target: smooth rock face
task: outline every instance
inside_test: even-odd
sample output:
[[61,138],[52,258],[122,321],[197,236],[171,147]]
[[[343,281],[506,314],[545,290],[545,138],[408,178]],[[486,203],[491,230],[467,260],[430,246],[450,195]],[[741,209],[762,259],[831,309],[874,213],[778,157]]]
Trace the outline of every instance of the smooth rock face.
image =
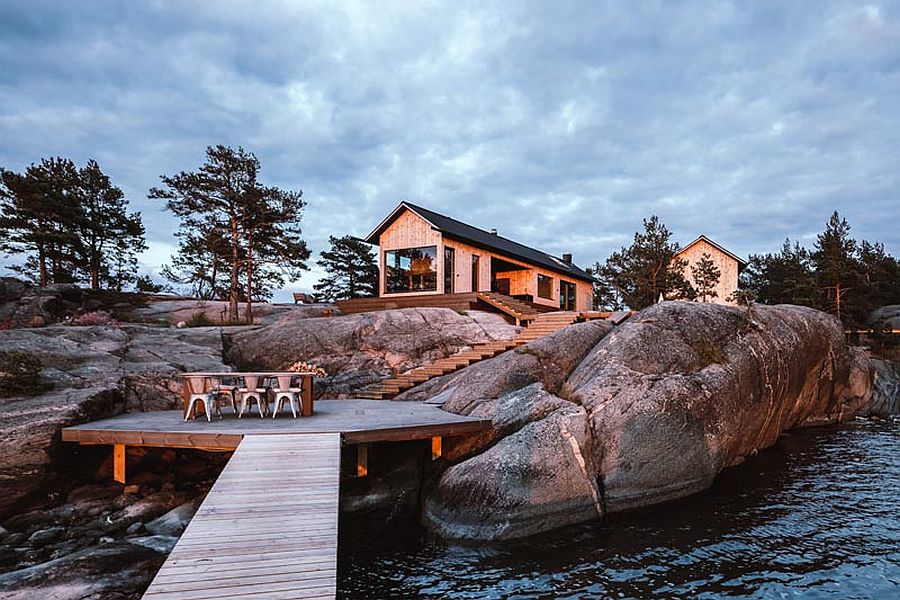
[[[176,325],[180,322],[189,322],[198,315],[202,315],[210,323],[218,326],[227,324],[227,312],[228,302],[220,301],[187,299],[171,300],[151,300],[144,306],[132,311],[136,318],[163,324]],[[305,318],[318,317],[340,313],[333,304],[312,304],[302,305],[258,303],[253,305],[254,323],[258,325],[268,325],[287,313],[294,318]],[[240,304],[239,311],[241,318],[245,313],[245,304]]]
[[900,365],[889,361],[878,359],[871,359],[874,370],[874,380],[870,405],[865,409],[865,414],[885,417],[900,414]]
[[[424,519],[433,531],[449,537],[473,539],[501,539],[527,536],[566,524],[599,518],[603,513],[600,495],[588,469],[589,451],[589,432],[584,408],[549,395],[540,383],[515,393],[508,401],[500,400],[494,419],[508,434],[500,442],[474,457],[450,468],[442,476],[436,491],[426,498]],[[515,404],[526,405],[524,410]]]
[[[59,433],[63,427],[111,416],[127,410],[154,410],[175,408],[180,400],[181,384],[174,374],[187,370],[222,370],[227,368],[222,362],[222,334],[219,328],[175,330],[128,324],[120,328],[61,326],[0,331],[0,348],[30,352],[39,357],[43,364],[42,378],[53,384],[53,388],[38,396],[0,398],[0,474],[0,518],[10,513],[25,495],[40,488],[50,471],[52,461],[60,444]],[[59,455],[71,456],[70,448]]]
[[473,344],[514,337],[518,329],[505,323],[499,315],[480,315],[476,318],[443,308],[410,308],[334,317],[298,319],[287,313],[273,324],[233,335],[230,341],[229,361],[241,368],[282,370],[300,359],[326,369],[330,376],[317,380],[314,389],[317,397],[348,397],[355,390],[395,374],[449,355]]
[[900,328],[900,305],[889,305],[878,308],[871,313],[868,320],[870,324],[886,326],[896,329]]
[[677,498],[706,488],[720,469],[737,464],[759,449],[773,445],[782,431],[799,426],[849,420],[867,402],[871,375],[855,373],[862,367],[845,343],[840,323],[825,313],[798,306],[756,307],[752,323],[744,310],[692,303],[664,303],[641,312],[593,349],[565,383],[564,396],[587,408],[595,440],[593,462],[604,482],[606,507],[613,511]]
[[[686,302],[666,302],[642,311],[604,337],[599,335],[576,352],[562,338],[589,324],[570,326],[540,341],[545,345],[539,364],[519,369],[515,351],[470,367],[414,393],[431,393],[447,399],[444,408],[458,413],[490,416],[499,430],[463,445],[452,459],[467,458],[449,468],[426,499],[425,523],[445,536],[484,539],[518,537],[593,518],[603,513],[666,501],[706,489],[720,470],[774,443],[782,431],[794,427],[835,422],[852,418],[869,400],[872,376],[868,360],[861,352],[847,347],[840,324],[826,313],[796,306],[754,307],[751,321],[745,309]],[[600,509],[590,501],[596,495]],[[544,377],[543,387],[533,384]]]

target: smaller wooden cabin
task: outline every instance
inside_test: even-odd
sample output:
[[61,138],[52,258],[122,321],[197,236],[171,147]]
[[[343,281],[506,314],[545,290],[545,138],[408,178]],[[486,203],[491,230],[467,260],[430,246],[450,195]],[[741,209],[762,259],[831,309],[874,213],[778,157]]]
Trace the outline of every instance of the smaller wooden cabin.
[[500,236],[495,230],[486,231],[404,201],[381,222],[364,240],[379,247],[380,278],[379,295],[383,297],[403,297],[480,292],[494,292],[555,310],[590,311],[592,304],[593,278],[573,263],[571,255],[556,257]]
[[707,253],[720,272],[719,282],[715,289],[716,296],[708,300],[713,303],[729,305],[734,303],[727,300],[738,287],[738,280],[740,272],[747,266],[748,262],[734,254],[704,235],[700,236],[679,251],[677,256],[686,260],[688,264],[685,274],[691,283],[695,285],[690,268],[696,264]]

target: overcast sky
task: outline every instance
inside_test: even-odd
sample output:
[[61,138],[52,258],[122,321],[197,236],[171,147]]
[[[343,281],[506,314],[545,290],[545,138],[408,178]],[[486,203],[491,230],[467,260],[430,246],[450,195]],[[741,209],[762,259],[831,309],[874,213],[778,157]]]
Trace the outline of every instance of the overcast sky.
[[[856,237],[883,241],[891,254],[900,255],[900,7],[897,2],[622,2],[609,7],[599,2],[264,2],[77,2],[0,0],[0,165],[17,171],[46,156],[63,155],[81,164],[94,157],[144,216],[150,249],[142,258],[143,271],[157,270],[173,253],[176,221],[145,196],[161,175],[198,168],[208,144],[241,145],[261,158],[263,182],[303,192],[307,202],[303,235],[317,255],[330,235],[364,235],[404,198],[554,254],[571,252],[584,267],[628,243],[643,218],[656,213],[684,245],[702,232],[740,255],[776,251],[787,235],[810,246],[833,209],[848,217]],[[290,288],[307,290],[320,275],[314,270]]]

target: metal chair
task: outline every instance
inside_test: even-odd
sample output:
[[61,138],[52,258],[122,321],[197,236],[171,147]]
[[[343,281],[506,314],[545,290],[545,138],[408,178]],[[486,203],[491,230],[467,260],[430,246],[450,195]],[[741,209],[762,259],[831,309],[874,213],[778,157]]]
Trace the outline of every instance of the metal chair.
[[259,377],[255,375],[245,375],[243,378],[243,386],[237,390],[241,397],[238,413],[238,418],[241,418],[250,404],[255,401],[258,407],[259,413],[261,418],[265,417],[268,410],[268,400],[266,398],[267,391],[265,387],[259,387]]
[[274,406],[272,417],[274,419],[283,406],[286,400],[289,404],[294,419],[297,417],[300,410],[299,403],[299,396],[302,391],[302,387],[292,387],[293,376],[288,376],[280,375],[276,377],[277,383],[277,390],[275,391]]
[[223,401],[223,396],[227,397],[226,401],[230,402],[231,407],[234,413],[237,414],[237,410],[235,396],[236,387],[232,385],[223,385],[221,378],[207,378],[207,388],[212,397],[212,401],[216,415],[221,419],[223,418],[221,411],[221,404]]
[[186,422],[191,419],[195,418],[196,405],[200,402],[203,406],[208,422],[211,422],[211,408],[213,394],[208,389],[207,382],[207,378],[200,376],[189,376],[187,379],[189,394],[188,406],[185,414],[184,421]]

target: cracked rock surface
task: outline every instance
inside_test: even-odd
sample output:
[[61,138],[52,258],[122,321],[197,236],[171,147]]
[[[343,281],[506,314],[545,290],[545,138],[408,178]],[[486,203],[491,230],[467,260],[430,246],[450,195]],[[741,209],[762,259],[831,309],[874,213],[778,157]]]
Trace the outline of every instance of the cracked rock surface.
[[232,335],[228,360],[242,369],[283,369],[300,360],[315,364],[325,369],[329,376],[317,379],[314,389],[316,397],[351,397],[353,391],[393,375],[452,354],[474,344],[514,338],[520,330],[504,321],[500,315],[473,311],[463,314],[444,308],[408,308],[404,309],[319,318],[298,318],[288,313],[272,324]]
[[65,427],[129,411],[174,409],[179,403],[181,386],[174,374],[187,370],[222,370],[226,368],[222,361],[222,334],[220,328],[166,329],[137,325],[127,325],[120,328],[103,326],[81,327],[61,325],[41,328],[0,331],[0,347],[7,351],[24,351],[37,355],[44,367],[41,377],[53,387],[37,396],[0,398],[0,483],[0,517],[8,514],[24,501],[29,494],[40,489],[51,471],[55,457],[71,453],[60,452],[60,430]]
[[745,309],[686,302],[665,302],[646,309],[612,331],[595,323],[574,324],[523,348],[477,364],[406,393],[405,400],[431,395],[445,400],[444,408],[453,412],[491,417],[496,430],[452,447],[445,455],[452,463],[426,497],[424,519],[429,528],[448,537],[489,540],[520,537],[597,518],[608,512],[672,500],[707,488],[719,471],[774,443],[782,431],[796,427],[846,421],[871,401],[872,366],[862,351],[847,346],[840,323],[825,313],[798,306],[755,307],[749,317]]

